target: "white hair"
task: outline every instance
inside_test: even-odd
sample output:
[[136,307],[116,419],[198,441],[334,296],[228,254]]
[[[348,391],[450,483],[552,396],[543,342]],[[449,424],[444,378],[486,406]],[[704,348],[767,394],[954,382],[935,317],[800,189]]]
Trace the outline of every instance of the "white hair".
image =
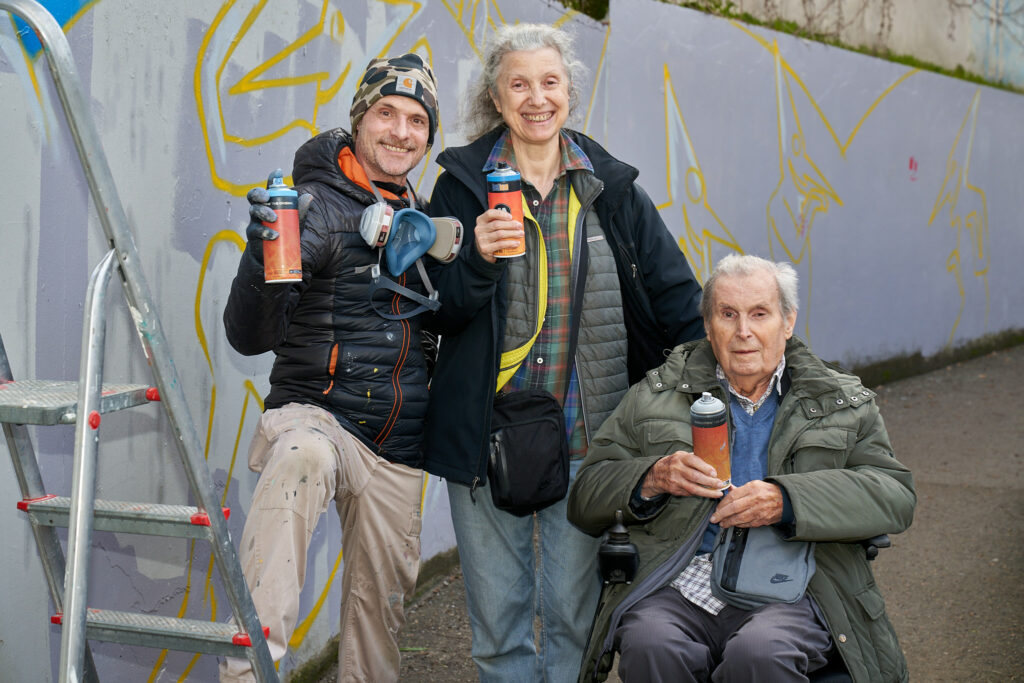
[[714,292],[718,280],[723,277],[744,277],[759,272],[767,272],[774,276],[777,286],[781,312],[784,318],[799,311],[798,282],[799,278],[793,266],[787,262],[774,262],[755,255],[732,253],[722,258],[716,265],[712,273],[704,284],[701,306],[701,313],[704,320],[709,321],[713,312]]
[[555,49],[559,53],[568,78],[570,119],[575,111],[580,98],[579,85],[587,68],[575,55],[573,39],[566,31],[549,25],[524,23],[526,24],[505,25],[496,31],[489,44],[483,60],[483,71],[470,88],[462,119],[471,141],[477,139],[504,122],[491,97],[501,70],[502,58],[511,52],[530,51],[545,48]]

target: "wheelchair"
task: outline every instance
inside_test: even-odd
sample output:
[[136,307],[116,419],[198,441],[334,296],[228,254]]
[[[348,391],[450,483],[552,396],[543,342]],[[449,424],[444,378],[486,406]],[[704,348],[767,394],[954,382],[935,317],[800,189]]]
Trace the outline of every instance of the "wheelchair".
[[[598,552],[598,562],[601,575],[605,584],[624,583],[631,583],[638,569],[639,559],[636,546],[630,542],[628,530],[622,522],[622,512],[617,510],[615,524],[606,531]],[[808,675],[810,683],[852,683],[852,679],[838,654],[833,652],[826,666]],[[891,540],[888,535],[884,534],[858,542],[864,549],[867,560],[872,561],[876,558],[880,549],[891,547]]]

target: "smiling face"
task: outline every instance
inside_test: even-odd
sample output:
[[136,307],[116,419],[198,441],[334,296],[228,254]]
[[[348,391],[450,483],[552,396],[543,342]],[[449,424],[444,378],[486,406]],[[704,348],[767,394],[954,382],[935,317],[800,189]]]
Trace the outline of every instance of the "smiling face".
[[705,322],[707,335],[715,355],[731,385],[742,395],[755,400],[763,394],[785,351],[786,342],[792,335],[797,315],[795,311],[786,316],[782,315],[778,286],[772,273],[766,270],[757,270],[748,275],[723,276],[716,282],[710,317]]
[[560,53],[554,48],[547,47],[534,50],[509,52],[502,58],[501,65],[491,96],[496,108],[509,128],[513,142],[534,145],[549,144],[554,140],[569,116],[569,88],[568,77]]
[[429,133],[429,120],[427,112],[419,102],[409,97],[398,95],[389,95],[378,99],[362,118],[355,136],[354,154],[371,180],[399,184],[404,183],[407,173],[414,168],[425,155]]

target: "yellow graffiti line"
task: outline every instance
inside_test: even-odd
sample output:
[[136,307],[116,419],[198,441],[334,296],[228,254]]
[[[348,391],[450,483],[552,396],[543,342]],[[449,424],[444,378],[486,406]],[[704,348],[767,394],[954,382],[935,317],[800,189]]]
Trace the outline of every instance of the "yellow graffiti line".
[[[214,369],[209,350],[209,346],[201,320],[201,304],[206,274],[214,247],[219,243],[226,242],[235,244],[240,250],[244,249],[244,242],[238,234],[229,230],[223,230],[215,234],[208,243],[201,262],[194,303],[194,323],[197,337],[212,378]],[[204,448],[204,459],[208,460],[213,431],[217,389],[216,382],[212,380],[210,404]],[[225,487],[225,496],[230,483],[230,479]],[[213,515],[213,510],[207,513]]]
[[213,366],[205,333],[202,326],[200,313],[202,292],[204,287],[206,274],[213,250],[216,245],[223,242],[232,243],[236,245],[240,251],[244,250],[245,242],[237,233],[231,230],[222,230],[213,235],[206,247],[202,258],[194,303],[194,322],[196,333],[208,367],[212,372]]
[[200,44],[196,58],[196,67],[193,78],[193,86],[198,116],[204,141],[204,145],[211,176],[211,181],[216,188],[239,196],[243,195],[249,188],[230,183],[221,179],[217,172],[217,168],[210,139],[202,93],[202,70],[203,56],[209,47],[217,28],[224,19],[233,4],[233,0],[222,5],[203,38]]
[[[323,31],[328,4],[325,0],[321,7],[320,15],[316,23],[294,41],[290,43],[276,54],[244,75],[237,83],[228,89],[228,94],[235,95],[265,89],[298,85],[322,81],[330,75],[326,72],[316,72],[299,76],[261,80],[261,76],[284,61],[311,42]],[[243,26],[242,34],[247,33],[253,25],[247,19],[247,23]],[[251,16],[254,22],[256,18]]]
[[490,4],[493,10],[493,14],[497,16],[497,24],[492,18],[490,12],[488,15],[488,22],[492,29],[496,29],[499,25],[504,25],[508,23],[504,17],[500,8],[496,0],[489,0],[488,4]]
[[597,69],[596,69],[590,97],[587,104],[586,114],[584,122],[584,131],[588,130],[593,109],[598,90],[599,81],[604,70],[611,29],[610,25],[606,27],[605,34]]
[[151,673],[147,679],[147,683],[155,683],[158,677],[163,671],[163,663],[167,656],[169,651],[165,649],[160,652],[156,660],[154,667],[151,672]]
[[[678,101],[671,78],[670,71],[667,63],[663,63],[663,82],[665,85],[664,108],[664,139],[666,142],[665,148],[666,188],[668,199],[666,206],[671,206],[674,202],[674,196],[672,191],[671,164],[671,153],[668,142],[671,138],[670,125],[669,100],[670,94],[672,99],[675,103],[678,111]],[[659,206],[656,208],[660,209],[663,207]]]
[[464,10],[466,3],[460,3],[457,10],[449,0],[442,0],[442,3],[455,20],[456,24],[464,36],[468,45],[474,52],[479,60],[483,62],[483,55],[477,44],[472,28],[476,25],[477,17],[477,9],[481,4],[486,5],[490,4],[493,9],[493,13],[499,18],[497,24],[491,17],[491,13],[487,15],[487,25],[494,30],[499,24],[503,25],[507,23],[502,14],[500,8],[494,0],[481,2],[477,1],[470,3],[472,9],[469,15],[469,24],[466,23]]
[[178,680],[178,683],[184,683],[187,679],[191,671],[198,662],[201,655],[201,653],[193,654]]
[[442,3],[452,17],[460,31],[462,32],[467,43],[475,53],[478,59],[482,61],[482,54],[475,44],[474,36],[471,31],[467,30],[466,26],[462,20],[462,15],[461,10],[457,12],[447,0],[442,0]]
[[[840,143],[838,136],[833,129],[829,121],[800,77],[786,60],[779,57],[781,66],[797,83],[807,96],[811,105],[819,115],[840,151],[841,155],[845,157],[846,152],[862,125],[870,115],[879,105],[887,97],[900,85],[909,78],[922,70],[917,68],[911,69],[902,75],[880,94],[870,105],[855,125],[847,139],[844,143]],[[767,50],[775,55],[780,56],[776,39],[770,42],[738,22],[732,21],[731,23],[759,43]]]
[[553,22],[552,21],[552,26],[559,28],[570,21],[574,17],[580,13],[575,10],[569,10],[563,14],[563,15]]
[[988,222],[987,213],[987,199],[984,191],[980,188],[973,185],[965,180],[965,187],[969,190],[973,191],[979,194],[982,202],[983,213],[981,225],[976,226],[971,216],[977,215],[973,211],[966,216],[967,225],[965,226],[971,233],[974,239],[975,253],[983,260],[985,264],[983,268],[974,270],[975,276],[982,276],[987,274],[990,266],[990,255],[985,248],[985,239],[984,235],[987,231]]
[[337,572],[342,563],[343,555],[343,551],[339,551],[333,567],[317,600],[314,604],[308,616],[300,622],[289,641],[289,647],[297,647],[301,645],[313,624],[327,598]]
[[[974,105],[972,101],[958,130],[947,158],[946,173],[940,186],[939,195],[928,220],[928,224],[931,225],[942,205],[947,202],[951,204],[950,209],[951,215],[955,207],[963,183],[963,177],[960,172],[958,163],[955,157],[960,138],[964,131],[971,116],[971,109]],[[955,173],[958,177],[953,190],[946,192],[950,180]]]
[[[340,75],[333,84],[326,88],[320,88],[319,84],[316,98],[315,99],[315,107],[314,111],[318,112],[319,106],[328,102],[335,97],[347,79],[351,69],[351,63],[347,63]],[[314,123],[316,119],[316,112],[314,115]]]
[[732,21],[731,23],[759,43],[765,49],[775,56],[780,67],[786,71],[806,95],[811,106],[818,114],[837,147],[842,151],[843,147],[829,121],[797,73],[781,55],[778,46],[777,40],[769,41],[750,30],[738,22]]
[[[947,348],[952,346],[967,303],[967,289],[964,281],[961,249],[962,229],[969,230],[968,244],[973,245],[975,254],[983,265],[971,269],[974,275],[982,279],[985,302],[985,324],[987,328],[990,303],[990,294],[987,278],[990,262],[990,257],[985,247],[988,220],[987,215],[987,197],[982,189],[970,183],[968,179],[970,160],[977,121],[977,112],[981,92],[980,87],[974,95],[957,132],[947,158],[945,175],[940,186],[939,192],[928,220],[928,225],[932,224],[942,208],[948,206],[949,225],[956,235],[955,245],[946,262],[946,270],[954,275],[960,300],[956,317],[953,323],[947,343]],[[983,205],[979,224],[977,210],[963,214],[957,213],[963,188],[976,193]],[[957,151],[968,121],[971,122],[969,136],[965,144],[962,167],[957,158]]]
[[[244,147],[255,147],[263,145],[282,136],[291,130],[300,129],[307,130],[311,135],[315,135],[318,131],[314,124],[302,119],[297,119],[271,132],[261,136],[255,137],[242,137],[230,134],[225,131],[223,138],[226,142],[234,143]],[[247,192],[249,186],[245,186]]]
[[[194,94],[204,142],[204,147],[210,170],[212,184],[218,189],[237,196],[244,195],[251,186],[233,183],[220,177],[217,171],[217,164],[213,154],[202,91],[203,58],[218,28],[236,1],[231,0],[223,5],[215,17],[202,40],[197,54],[193,82]],[[228,134],[219,87],[224,70],[237,46],[267,1],[261,0],[248,14],[239,33],[234,36],[224,57],[216,71],[212,87],[216,95],[216,109],[224,140],[245,147],[259,146],[279,137],[293,129],[304,129],[313,134],[318,132],[314,124],[303,120],[295,120],[266,135],[255,138],[245,138]],[[333,93],[338,91],[333,85]]]
[[217,86],[221,82],[224,71],[227,67],[237,47],[256,21],[266,4],[268,0],[260,0],[248,13],[241,27],[231,41],[215,73],[214,85],[217,97],[217,109],[224,140],[242,146],[256,146],[264,144],[296,128],[305,128],[312,131],[312,124],[297,119],[266,135],[255,138],[246,138],[229,134],[223,109],[223,99]]
[[[193,560],[193,555],[195,547],[195,539],[189,541],[187,557],[184,574],[185,576],[185,586],[181,605],[177,614],[177,618],[184,618],[186,613],[191,591],[191,568]],[[163,671],[163,663],[168,653],[168,649],[163,649],[157,658],[148,680],[151,682],[156,680],[158,675]]]
[[920,72],[920,69],[915,68],[908,71],[901,76],[876,98],[864,113],[851,132],[847,140],[840,149],[844,157],[846,150],[852,142],[863,123],[879,104],[900,85],[910,77]]
[[[696,261],[695,254],[700,254],[703,267],[698,267],[696,274],[701,283],[705,274],[709,274],[711,263],[711,241],[743,254],[741,246],[710,204],[707,194],[705,180],[674,86],[668,64],[663,62],[664,104],[664,117],[666,148],[666,185],[669,201],[657,207],[660,210],[675,204],[673,187],[676,182],[681,182],[689,200],[693,203],[699,203],[727,237],[720,237],[707,228],[695,229],[685,201],[680,200],[679,204],[682,212],[686,236],[677,240],[679,247],[692,261]],[[668,143],[671,138],[670,122],[672,118],[672,109],[669,103],[671,99],[676,119],[681,126],[684,139],[680,142],[686,146],[689,165],[682,178],[677,180],[672,173],[673,152]],[[692,175],[700,189],[699,195],[692,196],[689,179]]]
[[[439,117],[437,131],[435,135],[435,144],[428,149],[423,159],[419,165],[420,171],[419,176],[415,182],[410,182],[415,192],[418,196],[421,187],[426,176],[427,169],[433,156],[433,152],[435,147],[443,149],[444,129]],[[426,53],[428,63],[433,63],[433,56],[432,49],[429,42],[425,37],[421,37],[409,48],[411,52],[416,52],[422,49]],[[438,167],[438,176],[440,173],[440,167]]]
[[395,41],[404,31],[407,26],[422,8],[422,4],[414,0],[377,0],[384,3],[397,6],[402,5],[409,5],[412,9],[409,15],[399,26],[397,30],[393,33],[391,38],[377,55],[379,59],[389,54]]

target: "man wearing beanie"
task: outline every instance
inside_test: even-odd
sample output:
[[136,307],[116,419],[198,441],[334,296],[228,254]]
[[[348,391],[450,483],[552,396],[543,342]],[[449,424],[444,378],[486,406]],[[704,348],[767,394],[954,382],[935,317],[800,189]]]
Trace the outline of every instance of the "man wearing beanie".
[[[278,235],[260,223],[275,221],[263,188],[249,192],[251,222],[246,231],[248,240],[224,312],[226,335],[233,348],[244,355],[275,352],[269,392],[248,453],[250,469],[261,473],[240,542],[240,559],[275,662],[284,655],[297,622],[309,543],[320,516],[333,500],[341,519],[343,560],[338,681],[397,681],[399,670],[398,630],[405,622],[403,603],[414,589],[420,558],[420,503],[424,476],[419,469],[421,426],[426,409],[428,371],[417,301],[400,290],[423,295],[426,288],[415,267],[391,278],[391,288],[378,289],[379,278],[392,277],[382,262],[382,247],[369,246],[359,231],[364,209],[381,201],[394,210],[424,207],[405,180],[433,142],[438,123],[436,82],[430,66],[414,53],[371,61],[360,81],[350,111],[352,134],[340,128],[319,134],[301,146],[294,155],[293,176],[300,199],[302,282],[265,284],[262,244]],[[255,681],[248,660],[228,658],[220,666],[220,681]]]

